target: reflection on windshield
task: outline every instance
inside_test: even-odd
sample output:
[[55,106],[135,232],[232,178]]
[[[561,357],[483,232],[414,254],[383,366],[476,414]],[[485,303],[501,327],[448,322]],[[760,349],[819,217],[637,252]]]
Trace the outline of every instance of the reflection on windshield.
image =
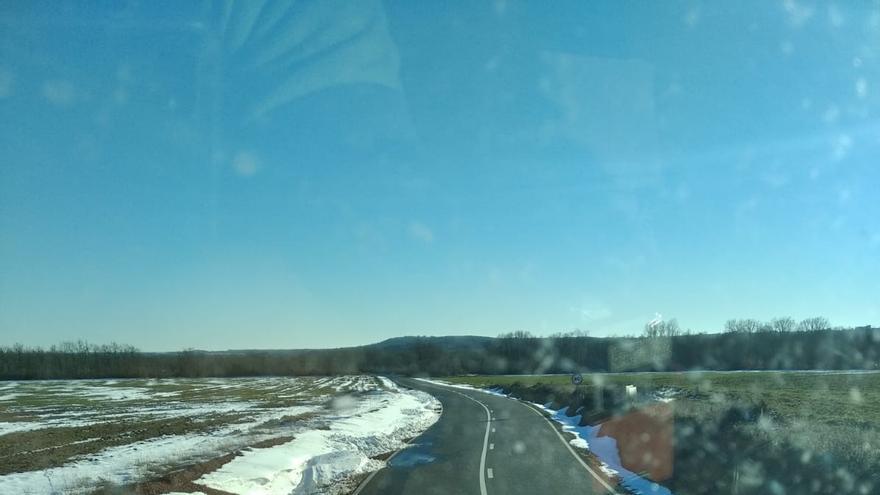
[[90,3],[41,1],[0,5],[0,423],[0,493],[168,493],[219,490],[231,493],[674,493],[873,493],[880,490],[877,423],[880,358],[880,204],[877,200],[879,6],[786,0],[777,2],[621,4],[617,2],[563,2],[550,9],[536,3],[505,1],[456,5],[380,1],[242,1]]

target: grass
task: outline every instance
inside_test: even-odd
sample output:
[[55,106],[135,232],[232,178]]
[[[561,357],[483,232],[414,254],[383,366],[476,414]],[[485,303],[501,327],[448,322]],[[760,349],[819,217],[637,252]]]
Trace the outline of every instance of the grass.
[[[640,388],[655,389],[668,388],[680,391],[692,400],[712,400],[719,402],[763,403],[780,418],[835,425],[840,424],[871,426],[880,425],[880,373],[832,374],[809,372],[689,372],[677,373],[588,374],[584,376],[585,382],[580,388],[588,390],[597,385],[635,385]],[[480,387],[509,386],[518,383],[524,386],[550,385],[566,395],[576,390],[568,375],[534,376],[471,376],[449,377],[443,380]]]

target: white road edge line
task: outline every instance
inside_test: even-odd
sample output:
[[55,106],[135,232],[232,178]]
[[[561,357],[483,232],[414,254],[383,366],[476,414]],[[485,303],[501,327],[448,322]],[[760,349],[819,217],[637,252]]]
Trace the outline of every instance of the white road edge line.
[[541,412],[531,405],[517,399],[513,399],[514,401],[519,403],[531,410],[542,418],[556,434],[560,440],[567,448],[572,455],[595,479],[613,495],[619,495],[610,484],[601,477],[580,457],[566,440],[553,423]]
[[[487,424],[483,444],[480,463],[480,487],[481,495],[487,495],[486,480],[485,476],[486,468],[485,468],[488,444],[489,435],[491,423],[491,417],[488,409],[485,404],[465,394],[455,391],[454,392],[475,402],[481,405],[486,412]],[[491,429],[494,433],[494,428]]]
[[[491,416],[488,408],[484,403],[456,390],[452,390],[451,387],[440,386],[435,384],[429,384],[447,391],[455,393],[472,401],[480,405],[486,411],[487,424],[483,442],[480,464],[480,474],[479,478],[481,495],[487,495],[486,480],[486,468],[485,468],[488,444],[489,435],[491,424]],[[492,432],[495,432],[495,428],[491,428]],[[357,495],[356,493],[352,495]]]

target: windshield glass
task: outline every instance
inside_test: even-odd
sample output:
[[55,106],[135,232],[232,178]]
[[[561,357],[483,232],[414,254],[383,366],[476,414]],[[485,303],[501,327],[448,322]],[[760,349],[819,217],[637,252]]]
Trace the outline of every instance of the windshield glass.
[[386,493],[533,493],[880,493],[880,199],[880,64],[880,6],[875,2],[514,2],[299,1],[83,2],[38,0],[0,5],[0,493],[164,493],[220,490],[231,493]]

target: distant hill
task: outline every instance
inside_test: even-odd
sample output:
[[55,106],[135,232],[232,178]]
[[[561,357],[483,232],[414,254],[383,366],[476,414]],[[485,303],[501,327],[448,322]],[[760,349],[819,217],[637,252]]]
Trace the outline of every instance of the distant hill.
[[386,349],[397,349],[421,345],[430,345],[449,350],[460,349],[484,349],[497,339],[493,337],[479,336],[405,336],[387,339],[377,343],[365,346]]

